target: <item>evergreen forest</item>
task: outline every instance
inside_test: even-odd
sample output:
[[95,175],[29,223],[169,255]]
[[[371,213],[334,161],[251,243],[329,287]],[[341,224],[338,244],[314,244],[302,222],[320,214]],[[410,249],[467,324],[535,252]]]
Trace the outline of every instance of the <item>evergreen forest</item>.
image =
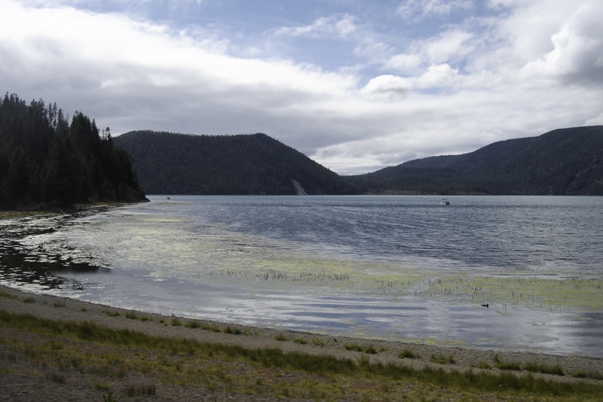
[[128,154],[114,145],[108,128],[101,133],[93,120],[80,112],[75,112],[70,122],[56,103],[46,105],[43,100],[33,100],[28,104],[16,95],[6,93],[0,105],[0,208],[5,209],[35,209],[70,208],[77,204],[86,204],[103,201],[141,201],[146,198],[139,185]]

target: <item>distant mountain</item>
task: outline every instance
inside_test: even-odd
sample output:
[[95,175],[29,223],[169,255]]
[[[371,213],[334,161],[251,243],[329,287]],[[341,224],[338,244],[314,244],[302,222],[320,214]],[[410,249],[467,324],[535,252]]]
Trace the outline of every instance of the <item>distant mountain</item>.
[[147,194],[233,195],[284,195],[307,194],[314,195],[355,194],[359,191],[346,180],[297,151],[264,134],[222,136],[190,135],[148,131],[133,131],[114,138],[114,144],[130,154],[141,186]]
[[440,156],[410,161],[394,167],[389,167],[370,174],[346,177],[350,182],[360,187],[364,193],[432,194],[563,195],[603,195],[603,126],[591,126],[555,130],[537,137],[516,139],[497,142],[470,153],[456,156]]

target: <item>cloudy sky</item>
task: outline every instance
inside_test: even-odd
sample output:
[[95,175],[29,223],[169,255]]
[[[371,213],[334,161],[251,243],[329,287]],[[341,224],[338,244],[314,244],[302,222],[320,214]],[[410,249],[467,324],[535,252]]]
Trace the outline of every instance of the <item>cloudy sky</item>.
[[603,0],[139,0],[0,0],[0,92],[15,93],[28,102],[34,98],[55,103],[71,116],[76,109],[95,119],[100,128],[110,127],[113,135],[140,129],[198,134],[233,134],[263,132],[300,151],[339,174],[365,173],[426,156],[469,152],[499,140],[538,135],[556,128],[603,124]]

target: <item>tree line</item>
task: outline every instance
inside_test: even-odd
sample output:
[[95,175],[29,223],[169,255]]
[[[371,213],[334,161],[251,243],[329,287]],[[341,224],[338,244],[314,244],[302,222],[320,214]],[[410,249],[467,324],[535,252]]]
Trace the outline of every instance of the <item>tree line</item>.
[[0,105],[0,207],[4,209],[25,208],[66,208],[74,205],[105,201],[139,201],[145,198],[132,167],[129,155],[123,150],[115,146],[108,128],[100,132],[95,122],[81,112],[76,111],[70,121],[55,103],[47,105],[43,100],[33,100],[28,104],[16,95],[6,93]]

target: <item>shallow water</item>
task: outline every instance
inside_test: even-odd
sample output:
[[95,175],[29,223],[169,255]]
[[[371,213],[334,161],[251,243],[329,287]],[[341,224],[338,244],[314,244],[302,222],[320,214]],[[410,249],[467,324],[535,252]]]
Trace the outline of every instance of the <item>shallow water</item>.
[[439,197],[199,197],[155,196],[151,203],[126,206],[65,222],[56,231],[39,228],[23,238],[0,238],[4,251],[0,272],[1,283],[127,308],[210,319],[218,321],[325,333],[464,346],[603,356],[603,251],[599,244],[603,234],[603,199],[594,197],[449,197],[451,206],[441,206]]

